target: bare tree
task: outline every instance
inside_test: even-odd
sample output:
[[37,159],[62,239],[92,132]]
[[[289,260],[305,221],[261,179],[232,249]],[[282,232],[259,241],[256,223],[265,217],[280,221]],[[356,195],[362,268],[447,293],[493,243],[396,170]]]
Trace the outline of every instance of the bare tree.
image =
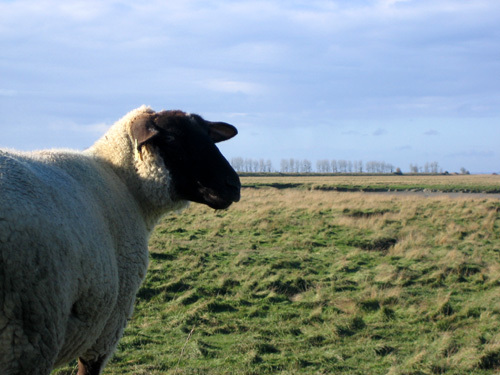
[[269,159],[268,159],[265,164],[265,170],[266,168],[265,172],[269,172],[267,173],[273,172],[274,168],[273,170],[272,161]]
[[439,169],[438,162],[434,162],[430,163],[430,169],[431,173],[436,174],[437,174]]
[[231,164],[234,169],[238,172],[242,172],[243,170],[244,162],[243,158],[239,157],[235,157],[231,159]]
[[289,172],[289,160],[287,159],[282,159],[281,162],[280,166],[280,170],[282,173],[286,173]]
[[310,161],[306,159],[305,158],[302,162],[302,171],[300,171],[304,173],[308,173],[312,172],[312,165]]
[[338,163],[339,168],[339,172],[344,173],[346,173],[347,169],[347,161],[345,160],[339,160]]
[[330,166],[330,162],[326,159],[321,159],[323,160],[318,160],[316,163],[316,168],[317,172],[322,173],[329,173],[331,170]]
[[333,173],[337,173],[338,171],[338,165],[336,160],[332,160],[331,163],[331,170]]

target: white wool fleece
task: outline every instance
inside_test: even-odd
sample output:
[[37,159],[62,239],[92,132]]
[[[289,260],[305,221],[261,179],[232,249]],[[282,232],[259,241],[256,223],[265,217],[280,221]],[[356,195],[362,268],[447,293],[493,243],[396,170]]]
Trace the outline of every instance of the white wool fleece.
[[56,150],[27,153],[0,151],[0,354],[0,370],[2,374],[21,373],[25,370],[36,368],[38,374],[45,374],[54,367],[77,357],[90,361],[99,358],[106,362],[113,351],[131,314],[136,293],[145,275],[148,262],[147,242],[152,229],[162,214],[185,207],[187,202],[173,202],[170,197],[170,176],[156,152],[143,147],[142,159],[135,156],[130,124],[137,116],[153,110],[144,106],[131,112],[111,127],[109,131],[90,148],[83,152]]

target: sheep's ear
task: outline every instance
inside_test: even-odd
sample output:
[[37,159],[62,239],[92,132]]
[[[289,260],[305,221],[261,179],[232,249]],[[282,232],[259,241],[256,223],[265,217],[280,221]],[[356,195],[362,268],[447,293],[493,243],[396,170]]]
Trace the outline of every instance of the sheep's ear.
[[155,127],[153,116],[149,115],[145,115],[135,119],[131,125],[131,134],[134,140],[137,151],[139,151],[143,145],[154,137],[159,134],[159,130]]
[[208,122],[209,130],[209,134],[211,138],[215,143],[227,140],[233,137],[238,133],[236,128],[232,125],[226,123],[220,122]]

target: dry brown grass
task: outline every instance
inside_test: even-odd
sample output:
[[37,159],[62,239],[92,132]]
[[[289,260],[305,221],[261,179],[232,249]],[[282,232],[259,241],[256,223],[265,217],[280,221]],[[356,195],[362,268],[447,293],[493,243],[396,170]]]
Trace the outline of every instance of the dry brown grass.
[[301,183],[316,185],[351,185],[370,186],[405,185],[410,186],[419,185],[442,186],[456,186],[471,187],[479,185],[500,187],[500,175],[399,175],[362,175],[316,175],[312,176],[302,175],[293,176],[287,175],[283,176],[279,175],[243,176],[242,179],[243,184],[265,183],[274,182],[294,184]]
[[500,213],[499,199],[408,196],[262,187],[242,189],[242,200],[226,211],[216,211],[194,204],[181,215],[165,218],[153,235],[150,244],[152,260],[146,281],[140,292],[135,313],[116,357],[106,369],[110,374],[152,373],[261,374],[415,374],[490,375],[500,370]]

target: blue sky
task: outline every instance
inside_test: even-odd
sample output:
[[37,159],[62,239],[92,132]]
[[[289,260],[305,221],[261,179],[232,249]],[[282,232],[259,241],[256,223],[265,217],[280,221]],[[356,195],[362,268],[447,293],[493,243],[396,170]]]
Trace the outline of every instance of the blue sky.
[[146,104],[156,109],[180,109],[234,124],[241,132],[236,138],[219,146],[228,159],[235,157],[271,159],[277,169],[282,158],[321,159],[384,161],[408,171],[410,165],[437,161],[442,169],[452,172],[464,167],[474,173],[500,172],[500,0],[353,0],[334,1],[296,0],[187,1],[29,0],[0,0],[0,146],[25,150],[45,148],[87,148],[114,122],[133,108]]

